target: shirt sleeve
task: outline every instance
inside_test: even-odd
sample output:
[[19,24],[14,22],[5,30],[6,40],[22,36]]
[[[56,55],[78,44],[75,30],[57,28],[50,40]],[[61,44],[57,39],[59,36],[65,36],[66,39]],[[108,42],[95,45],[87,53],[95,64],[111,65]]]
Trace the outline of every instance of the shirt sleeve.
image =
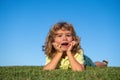
[[83,50],[80,50],[79,52],[74,55],[76,56],[74,56],[77,61],[81,64],[84,64],[84,59],[83,54]]
[[45,65],[49,63],[51,60],[47,55],[45,56],[46,62],[45,60]]

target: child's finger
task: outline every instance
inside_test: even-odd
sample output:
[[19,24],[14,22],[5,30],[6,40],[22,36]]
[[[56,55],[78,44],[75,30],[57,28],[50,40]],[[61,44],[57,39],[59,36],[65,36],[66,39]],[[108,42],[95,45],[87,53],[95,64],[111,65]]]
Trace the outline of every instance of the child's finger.
[[53,43],[53,45],[56,49],[60,49],[61,47],[62,46],[56,43]]
[[61,45],[58,45],[59,48],[61,48]]
[[73,46],[77,44],[77,42],[76,41],[72,41],[72,44]]

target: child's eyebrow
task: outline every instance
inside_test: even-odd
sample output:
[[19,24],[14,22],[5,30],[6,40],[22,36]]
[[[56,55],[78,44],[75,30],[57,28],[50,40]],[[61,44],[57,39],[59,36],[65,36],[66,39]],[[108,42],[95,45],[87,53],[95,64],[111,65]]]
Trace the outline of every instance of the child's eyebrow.
[[62,33],[57,33],[54,35],[62,35]]
[[73,34],[71,33],[65,33],[68,34]]
[[59,35],[66,34],[73,35],[70,33],[57,33],[54,35]]

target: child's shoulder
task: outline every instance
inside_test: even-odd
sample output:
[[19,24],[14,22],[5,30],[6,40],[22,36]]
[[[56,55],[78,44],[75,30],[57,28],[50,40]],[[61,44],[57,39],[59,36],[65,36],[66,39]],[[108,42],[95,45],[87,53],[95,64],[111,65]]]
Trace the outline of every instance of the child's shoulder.
[[82,56],[83,54],[83,50],[81,49],[79,50],[78,51],[75,55],[76,56]]
[[73,56],[76,58],[82,58],[83,56],[83,50],[81,49]]
[[83,54],[83,49],[81,49],[76,53],[80,54]]

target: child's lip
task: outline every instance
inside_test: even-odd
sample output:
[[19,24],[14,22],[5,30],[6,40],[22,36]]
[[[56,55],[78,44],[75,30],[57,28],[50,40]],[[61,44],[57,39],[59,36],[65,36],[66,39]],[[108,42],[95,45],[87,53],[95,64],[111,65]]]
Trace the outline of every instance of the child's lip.
[[61,43],[61,45],[68,45],[70,43],[67,42],[63,42],[65,43]]

